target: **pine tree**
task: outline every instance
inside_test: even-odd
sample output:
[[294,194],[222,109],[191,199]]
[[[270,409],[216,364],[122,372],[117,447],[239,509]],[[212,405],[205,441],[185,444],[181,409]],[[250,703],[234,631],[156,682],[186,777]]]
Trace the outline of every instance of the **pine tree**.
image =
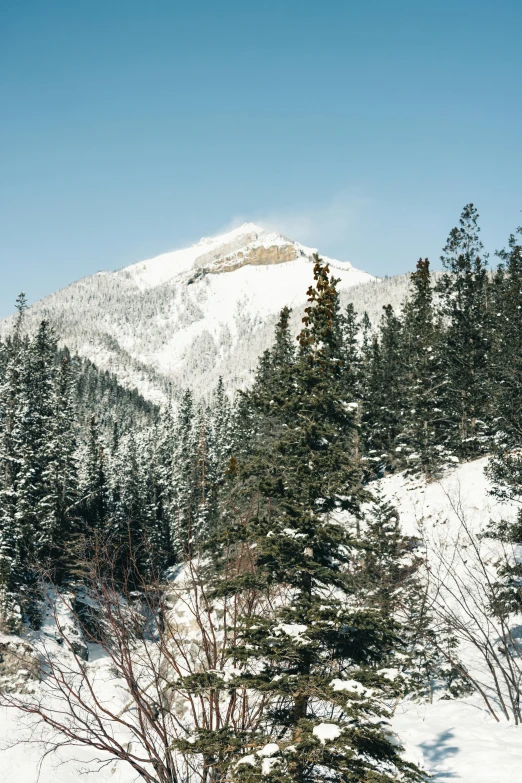
[[176,425],[176,452],[174,460],[174,481],[176,493],[172,537],[176,549],[181,559],[187,556],[191,548],[193,531],[195,463],[196,447],[195,439],[196,435],[194,403],[192,393],[187,390],[182,399],[178,413]]
[[[254,386],[258,389],[262,389],[265,400],[270,407],[280,405],[282,397],[287,393],[289,374],[293,369],[296,352],[290,332],[290,322],[291,310],[285,306],[281,311],[275,330],[274,346],[265,352],[259,363]],[[257,431],[257,437],[265,437],[269,434],[262,431],[264,416],[257,409],[255,403],[251,408],[250,429]],[[251,416],[257,416],[257,423]]]
[[85,459],[85,469],[81,488],[82,502],[80,507],[86,535],[90,537],[95,533],[103,534],[107,525],[109,509],[109,490],[107,474],[107,459],[99,431],[98,423],[94,414],[90,421],[88,440]]
[[396,683],[401,696],[418,697],[432,701],[435,688],[442,698],[456,697],[470,692],[469,684],[462,675],[462,666],[456,664],[458,643],[450,631],[435,620],[431,612],[431,602],[425,578],[426,557],[419,538],[404,535],[401,530],[398,510],[385,499],[379,487],[373,490],[373,500],[366,513],[361,537],[362,553],[359,566],[360,591],[368,605],[373,605],[390,618],[398,622],[396,643],[389,665],[397,671]]
[[79,531],[79,499],[78,472],[76,460],[77,443],[75,427],[76,419],[73,395],[74,385],[70,362],[64,358],[56,375],[51,418],[47,443],[43,445],[46,464],[42,472],[42,494],[37,511],[45,542],[39,554],[39,558],[48,563],[56,581],[62,579],[71,563],[70,543]]
[[[127,574],[146,573],[148,560],[147,543],[147,535],[148,521],[144,475],[139,460],[139,455],[142,443],[139,450],[135,432],[131,432],[125,438],[121,438],[116,452],[111,461],[111,498],[112,511],[109,523],[109,538],[114,551],[115,573],[122,578]],[[134,561],[130,567],[130,560]]]
[[447,435],[445,445],[448,451],[455,453],[461,459],[468,459],[485,451],[488,447],[490,407],[489,358],[491,331],[489,301],[489,285],[487,271],[487,258],[482,255],[483,246],[479,239],[478,212],[471,203],[462,210],[459,227],[452,229],[441,257],[446,272],[437,287],[442,297],[442,312],[447,323],[441,352],[445,362],[445,380],[443,405]]
[[156,426],[147,434],[142,451],[141,470],[143,474],[146,527],[143,531],[143,545],[145,549],[145,557],[144,576],[152,581],[160,579],[165,569],[174,562],[174,555],[170,538],[171,525],[170,510],[170,485],[166,480],[164,459],[166,455],[164,449],[166,445]]
[[504,446],[521,443],[522,434],[522,239],[522,227],[509,237],[509,249],[498,252],[501,262],[492,286],[493,316],[491,363],[491,395],[494,401],[496,437],[499,444]]
[[[520,353],[522,346],[522,246],[519,238],[522,234],[522,228],[509,238],[509,249],[498,252],[501,262],[493,282],[494,319],[492,357],[491,363],[494,401],[496,413],[496,436],[493,456],[486,471],[493,483],[493,494],[502,502],[522,503],[522,457],[520,450],[522,432],[521,401],[522,364]],[[522,567],[515,556],[502,565],[499,573],[498,600],[494,609],[497,614],[517,615],[522,607],[522,592],[521,587]],[[518,548],[522,542],[522,513],[518,512],[515,521],[502,520],[489,528],[488,535],[506,545]]]
[[21,464],[18,434],[16,424],[18,416],[20,381],[20,370],[26,349],[26,343],[12,338],[3,346],[1,354],[2,366],[0,386],[0,566],[0,620],[4,629],[15,631],[19,629],[21,616],[17,592],[24,580],[25,575],[23,566],[24,556],[24,543],[20,533],[16,517],[17,495],[17,479]]
[[371,594],[376,606],[384,607],[388,615],[393,615],[397,605],[398,597],[416,569],[415,557],[411,555],[413,539],[403,536],[400,528],[398,512],[394,506],[383,498],[378,490],[374,492],[374,501],[364,519],[364,543],[362,556],[360,560],[361,578],[365,588]]
[[211,433],[208,421],[209,413],[202,405],[197,414],[195,424],[193,480],[191,506],[191,535],[194,546],[208,537],[215,527],[217,519],[217,466],[212,457]]
[[[22,462],[21,457],[20,421],[21,417],[21,396],[23,369],[28,360],[28,339],[23,336],[24,316],[26,308],[25,294],[21,293],[17,300],[17,317],[13,334],[2,347],[1,357],[2,363],[2,371],[0,391],[0,432],[1,436],[0,455],[1,482],[0,487],[0,585],[4,618],[10,618],[17,603],[15,592],[26,579],[27,575],[24,565],[26,544],[16,516],[18,480]],[[19,622],[19,612],[17,609],[15,622]]]
[[442,447],[444,422],[442,404],[443,375],[441,349],[441,338],[442,326],[435,310],[428,259],[419,259],[416,270],[411,274],[412,292],[404,307],[404,340],[405,394],[406,398],[404,422],[401,437],[406,444],[407,464],[412,467],[418,467],[428,476],[432,475],[443,460]]
[[221,482],[228,465],[230,457],[232,444],[232,407],[224,386],[223,380],[220,376],[217,387],[213,396],[209,417],[211,435],[212,459],[216,465],[217,479]]
[[173,533],[175,529],[176,511],[175,464],[176,451],[175,430],[175,424],[171,402],[170,401],[156,425],[152,437],[151,450],[154,456],[150,466],[148,484],[153,493],[154,517],[151,534],[154,541],[153,549],[158,553],[155,568],[156,574],[172,563],[178,558],[179,554],[176,550],[173,539]]
[[28,346],[27,357],[22,369],[17,419],[15,423],[20,451],[20,468],[17,478],[16,519],[20,535],[24,542],[24,557],[26,562],[35,561],[43,554],[47,557],[52,548],[52,532],[45,520],[45,510],[43,506],[47,494],[46,477],[52,456],[48,447],[52,439],[52,429],[55,410],[55,372],[54,361],[56,344],[54,335],[44,320]]
[[385,305],[378,335],[373,336],[371,348],[367,349],[368,362],[364,395],[363,433],[368,463],[372,465],[374,474],[381,477],[386,473],[405,466],[405,444],[401,437],[403,432],[406,401],[405,396],[405,365],[403,324],[390,305]]
[[[240,482],[257,493],[256,511],[242,531],[258,556],[255,576],[250,572],[218,582],[216,593],[230,595],[255,584],[276,594],[272,616],[253,616],[243,627],[233,653],[245,663],[247,670],[234,684],[264,695],[271,705],[257,735],[248,737],[248,747],[270,747],[270,770],[251,752],[227,773],[241,781],[294,781],[301,783],[314,780],[389,781],[401,774],[404,780],[420,779],[413,766],[404,763],[379,720],[385,713],[369,688],[384,694],[388,686],[378,671],[381,664],[388,661],[396,639],[394,624],[388,616],[358,602],[355,569],[356,542],[348,527],[337,523],[334,512],[346,512],[352,519],[360,513],[360,501],[367,496],[360,486],[360,471],[354,456],[356,421],[351,390],[347,393],[343,382],[342,327],[335,281],[317,256],[314,268],[315,286],[308,290],[309,301],[295,359],[278,370],[279,376],[259,379],[249,398],[260,419],[274,423],[267,443],[268,426],[263,427],[250,456],[239,468]],[[208,735],[195,741],[194,752],[210,748]],[[232,542],[242,532],[238,527],[229,529]]]
[[[352,303],[349,302],[342,317],[342,342],[341,357],[343,364],[343,373],[346,385],[352,394],[354,399],[360,400],[362,395],[364,386],[363,377],[363,358],[359,346],[360,325],[357,319],[357,314]],[[364,327],[366,333],[367,324]]]

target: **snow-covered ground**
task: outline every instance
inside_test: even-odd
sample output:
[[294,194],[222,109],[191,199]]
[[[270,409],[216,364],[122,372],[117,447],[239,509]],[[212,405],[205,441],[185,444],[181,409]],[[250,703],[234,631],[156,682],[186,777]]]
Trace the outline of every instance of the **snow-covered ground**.
[[459,517],[466,517],[475,532],[479,532],[491,520],[499,520],[503,518],[511,518],[515,510],[507,504],[501,504],[490,494],[491,486],[484,472],[488,461],[487,457],[459,465],[453,470],[448,471],[440,480],[427,483],[424,479],[400,474],[387,477],[379,483],[383,496],[398,508],[403,533],[416,536],[423,527],[432,539],[439,530],[444,537],[450,539],[456,533],[459,523]]
[[462,783],[517,783],[521,780],[522,758],[522,728],[503,722],[497,724],[478,698],[474,696],[463,699],[446,701],[440,700],[431,705],[411,703],[399,706],[392,724],[406,749],[408,758],[418,763],[432,775],[434,781],[458,781]]
[[[521,778],[522,746],[522,727],[518,727],[502,718],[498,724],[487,709],[479,695],[474,694],[468,697],[456,700],[437,700],[433,704],[401,703],[393,719],[393,726],[406,748],[409,757],[431,773],[435,781],[461,781],[465,783],[517,783]],[[380,483],[384,496],[398,507],[403,530],[411,535],[422,534],[434,550],[442,544],[448,550],[465,542],[460,538],[462,521],[469,525],[473,533],[478,533],[492,520],[512,517],[516,509],[505,504],[499,504],[489,493],[490,485],[484,473],[488,459],[480,459],[459,466],[439,481],[428,484],[421,480],[398,475],[386,479]],[[458,560],[453,567],[460,568]],[[481,663],[473,661],[475,668]]]
[[[63,748],[55,754],[43,758],[44,750],[38,745],[26,744],[23,740],[30,733],[12,710],[0,709],[0,782],[5,783],[76,783],[80,780],[96,783],[104,783],[109,780],[113,783],[136,783],[136,775],[128,765],[112,763],[102,769],[92,763],[93,753],[85,748]],[[104,758],[101,752],[97,757]]]
[[[521,779],[522,757],[522,727],[518,728],[504,719],[497,723],[488,712],[479,696],[474,695],[457,700],[436,700],[433,704],[405,703],[399,705],[393,720],[393,727],[405,745],[408,756],[433,775],[435,781],[461,781],[465,783],[517,783]],[[477,533],[491,519],[504,518],[514,513],[514,509],[497,503],[488,493],[490,486],[483,472],[488,460],[482,459],[456,467],[441,481],[428,484],[422,480],[399,475],[387,478],[380,483],[383,494],[397,505],[404,530],[413,535],[421,530],[432,543],[443,540],[447,545],[456,540],[461,518],[466,518]],[[14,739],[23,739],[24,733],[16,714],[11,711],[0,710],[0,743],[4,749],[0,753],[0,782],[9,783],[77,783],[79,771],[93,770],[93,774],[82,779],[105,783],[128,783],[136,778],[130,769],[112,762],[100,770],[88,763],[92,755],[85,749],[62,748],[58,755],[46,758],[39,769],[42,750],[38,746],[23,744],[7,747]],[[108,662],[101,659],[89,661],[88,666],[101,678],[106,677],[107,697],[120,701],[122,697],[117,684],[103,673]]]

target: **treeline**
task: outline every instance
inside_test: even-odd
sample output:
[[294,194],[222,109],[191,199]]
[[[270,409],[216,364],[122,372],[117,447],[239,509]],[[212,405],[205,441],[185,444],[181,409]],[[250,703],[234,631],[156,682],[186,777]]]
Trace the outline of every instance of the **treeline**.
[[509,249],[499,253],[499,265],[490,273],[479,237],[476,209],[470,205],[463,210],[459,226],[451,231],[441,259],[445,272],[434,286],[430,277],[428,260],[420,260],[411,278],[411,294],[399,315],[386,306],[377,333],[369,339],[365,336],[362,351],[362,427],[367,459],[376,473],[417,466],[431,476],[449,461],[468,460],[490,451],[498,444],[515,444],[520,437],[520,414],[522,314],[522,246],[519,229],[509,240]]
[[38,624],[39,583],[43,569],[56,584],[80,580],[77,548],[84,540],[103,535],[110,541],[122,574],[132,558],[143,575],[161,570],[184,558],[193,540],[200,536],[215,514],[219,476],[225,472],[223,446],[227,441],[231,407],[221,383],[210,406],[196,406],[189,391],[185,393],[175,417],[169,407],[160,417],[158,409],[135,392],[123,389],[109,373],[97,371],[93,364],[58,349],[56,337],[45,320],[34,335],[24,333],[25,299],[22,294],[17,303],[18,316],[13,333],[0,347],[0,594],[2,627],[16,631],[24,620]]

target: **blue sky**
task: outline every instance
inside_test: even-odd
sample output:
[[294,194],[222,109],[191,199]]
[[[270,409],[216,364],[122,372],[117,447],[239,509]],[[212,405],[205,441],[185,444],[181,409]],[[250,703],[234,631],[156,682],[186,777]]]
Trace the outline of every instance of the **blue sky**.
[[261,221],[325,252],[379,275],[408,271],[422,254],[436,262],[446,236],[464,204],[472,200],[481,211],[483,242],[494,251],[522,221],[521,88],[521,1],[412,0],[267,0],[254,3],[162,0],[21,1],[0,3],[0,316],[10,312],[17,293],[23,289],[32,301],[98,269],[113,269],[192,242],[246,220]]

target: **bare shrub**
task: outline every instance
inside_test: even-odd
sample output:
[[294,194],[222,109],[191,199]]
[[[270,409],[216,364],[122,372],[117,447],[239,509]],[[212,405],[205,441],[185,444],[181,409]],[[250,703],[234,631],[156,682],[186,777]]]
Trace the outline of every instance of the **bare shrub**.
[[[65,745],[89,747],[99,768],[117,761],[127,763],[147,783],[170,783],[217,780],[227,763],[227,741],[209,746],[206,754],[183,753],[195,733],[212,732],[214,736],[242,735],[255,729],[263,713],[262,699],[253,697],[244,689],[230,686],[229,677],[243,665],[233,657],[234,639],[239,619],[262,610],[266,598],[252,589],[239,598],[211,600],[206,592],[205,563],[197,559],[188,560],[168,582],[141,576],[131,556],[126,574],[116,573],[114,555],[101,540],[85,549],[82,584],[76,593],[60,591],[47,573],[41,575],[56,641],[41,636],[37,651],[43,680],[33,694],[22,695],[4,687],[0,701],[26,715],[31,733],[26,741],[43,743],[46,755]],[[255,566],[247,544],[230,552],[225,566],[232,573]],[[98,661],[86,661],[77,631]]]
[[[506,611],[502,595],[505,587],[501,575],[506,566],[514,561],[517,554],[511,545],[498,541],[493,542],[474,531],[459,498],[446,495],[457,521],[456,529],[449,531],[448,539],[430,547],[429,576],[431,610],[442,627],[449,628],[466,652],[466,657],[472,664],[466,668],[455,658],[454,663],[482,697],[489,711],[498,722],[500,714],[517,725],[522,721],[521,705],[522,683],[522,639],[510,613]],[[451,656],[446,649],[445,654]]]

